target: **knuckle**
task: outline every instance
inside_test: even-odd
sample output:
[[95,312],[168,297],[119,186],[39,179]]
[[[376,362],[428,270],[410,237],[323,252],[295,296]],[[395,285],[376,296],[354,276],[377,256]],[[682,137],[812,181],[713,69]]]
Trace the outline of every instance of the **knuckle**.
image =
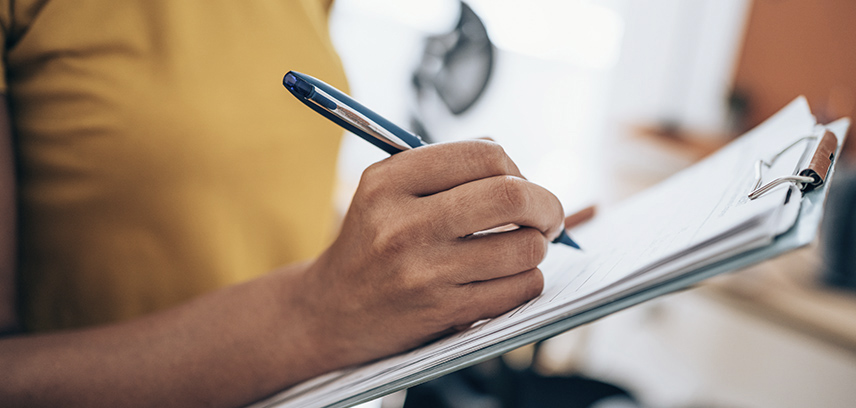
[[393,288],[401,304],[406,304],[408,308],[412,308],[420,310],[427,315],[437,315],[442,309],[444,303],[443,288],[433,277],[431,273],[406,265],[400,265],[396,269],[394,273],[387,275],[385,283]]
[[410,242],[410,238],[405,230],[394,227],[399,224],[389,225],[386,223],[371,223],[376,226],[370,234],[368,234],[371,240],[369,247],[371,257],[378,259],[395,259],[399,258],[406,252]]
[[480,151],[482,156],[495,161],[498,161],[507,159],[507,155],[503,147],[499,144],[492,141],[482,140],[478,140],[475,145]]
[[531,299],[541,294],[543,290],[544,286],[544,278],[542,272],[537,268],[525,272],[524,287],[523,293],[526,299]]
[[470,140],[462,143],[459,152],[463,154],[470,165],[483,169],[488,169],[489,172],[497,175],[509,173],[509,164],[510,160],[502,146],[492,141],[480,140]]
[[371,164],[364,170],[362,175],[361,182],[367,182],[376,179],[378,175],[382,174],[384,170],[385,164],[382,160],[381,162],[376,162]]
[[382,161],[380,162],[374,163],[366,168],[361,175],[357,193],[361,195],[365,199],[374,201],[380,198],[388,188],[388,184],[384,175],[388,174],[386,163]]
[[370,248],[370,257],[377,259],[385,259],[392,258],[403,251],[402,245],[398,239],[395,238],[395,235],[383,232],[374,233]]
[[497,179],[497,186],[495,190],[496,198],[494,201],[499,208],[500,212],[505,215],[511,217],[519,216],[529,204],[529,197],[523,180],[519,178],[511,176],[502,176]]
[[521,231],[521,238],[518,244],[518,256],[524,263],[525,267],[533,268],[542,262],[547,253],[547,242],[541,233],[533,229],[525,229]]
[[409,272],[398,275],[398,282],[401,289],[411,300],[420,299],[428,304],[434,304],[434,297],[431,285],[429,285],[429,281],[422,272]]
[[507,173],[507,165],[509,158],[502,146],[497,143],[486,141],[479,141],[474,147],[475,149],[474,156],[478,157],[482,160],[482,164],[494,168],[496,173],[501,174]]

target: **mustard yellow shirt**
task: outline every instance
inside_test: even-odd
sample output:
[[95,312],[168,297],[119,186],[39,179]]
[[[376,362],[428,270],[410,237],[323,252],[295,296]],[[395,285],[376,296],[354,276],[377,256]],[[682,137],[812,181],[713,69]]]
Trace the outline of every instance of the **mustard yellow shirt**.
[[36,331],[113,322],[167,307],[208,291],[256,277],[277,266],[316,256],[331,239],[333,212],[331,200],[336,158],[341,130],[295,100],[281,85],[282,74],[291,69],[305,72],[340,87],[346,86],[343,72],[328,36],[327,17],[330,0],[0,0],[0,20],[4,44],[2,89],[9,97],[18,156],[21,227],[20,311],[27,329]]

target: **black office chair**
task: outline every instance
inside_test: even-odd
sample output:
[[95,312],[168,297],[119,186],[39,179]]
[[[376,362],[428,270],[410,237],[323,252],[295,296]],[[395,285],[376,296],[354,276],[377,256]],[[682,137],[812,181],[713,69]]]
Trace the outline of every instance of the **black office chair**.
[[510,368],[500,359],[494,359],[484,363],[453,373],[409,389],[407,395],[404,408],[581,408],[639,407],[639,405],[629,392],[617,386],[593,379],[577,375],[571,376],[543,376],[531,369],[517,370]]
[[823,278],[824,283],[834,287],[856,291],[856,169],[850,168],[840,168],[833,179],[830,187],[828,200],[822,228],[823,246],[825,264]]

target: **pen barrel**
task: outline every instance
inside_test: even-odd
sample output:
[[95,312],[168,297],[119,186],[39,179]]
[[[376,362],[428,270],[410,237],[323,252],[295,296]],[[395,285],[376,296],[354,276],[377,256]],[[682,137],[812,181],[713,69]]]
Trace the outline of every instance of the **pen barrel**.
[[[333,87],[316,78],[294,71],[290,71],[283,77],[283,84],[292,94],[309,107],[344,128],[391,154],[398,153],[403,150],[388,144],[351,123],[337,116],[330,111],[337,109],[322,99],[318,102],[315,90],[319,90],[344,105],[348,109],[357,112],[381,128],[395,136],[411,148],[421,147],[425,145],[424,141],[418,136],[396,125],[370,109]],[[311,93],[306,91],[312,89]]]

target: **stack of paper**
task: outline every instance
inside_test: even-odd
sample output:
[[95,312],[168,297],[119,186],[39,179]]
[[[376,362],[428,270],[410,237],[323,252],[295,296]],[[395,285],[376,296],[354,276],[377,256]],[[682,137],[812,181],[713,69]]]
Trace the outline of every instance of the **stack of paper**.
[[[412,351],[363,366],[331,373],[301,384],[258,404],[253,407],[289,406],[293,407],[346,406],[375,398],[481,361],[522,345],[542,339],[617,310],[692,283],[692,279],[680,280],[708,270],[706,276],[735,268],[749,261],[754,262],[809,242],[811,237],[774,251],[761,252],[794,226],[801,214],[802,192],[792,183],[785,184],[752,201],[747,196],[756,182],[755,165],[760,159],[769,160],[795,141],[810,135],[821,136],[827,127],[842,141],[849,122],[843,120],[826,127],[817,125],[804,99],[800,98],[758,127],[701,162],[614,208],[607,209],[594,220],[574,231],[574,238],[585,246],[584,253],[554,245],[540,267],[545,277],[545,288],[542,295],[500,317],[478,323],[468,330]],[[764,172],[764,179],[793,174],[806,165],[817,143],[816,139],[805,139],[778,156],[773,166]],[[818,214],[811,222],[815,230],[820,218]],[[718,268],[704,269],[716,264]]]

